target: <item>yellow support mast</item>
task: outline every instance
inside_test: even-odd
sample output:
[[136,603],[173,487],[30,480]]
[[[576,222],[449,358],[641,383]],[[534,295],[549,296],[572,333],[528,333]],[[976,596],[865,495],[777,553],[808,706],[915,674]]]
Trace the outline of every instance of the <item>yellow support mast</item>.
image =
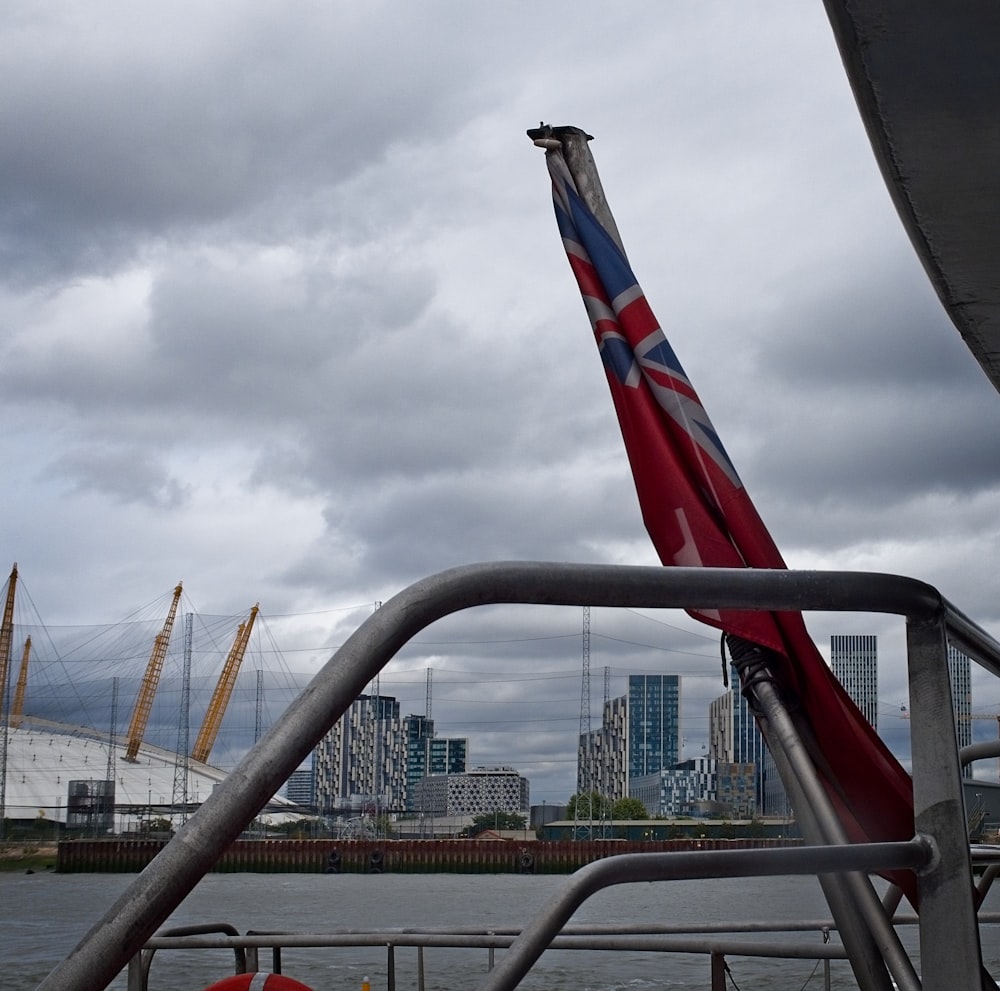
[[20,727],[23,719],[23,712],[26,690],[29,660],[31,651],[31,637],[27,636],[24,646],[10,717],[10,725],[15,728]]
[[192,759],[205,764],[216,741],[249,641],[254,623],[259,610],[259,604],[255,604],[251,609],[248,620],[240,625],[209,705],[200,731],[191,754]]
[[153,701],[168,648],[173,625],[183,586],[179,583],[174,589],[173,598],[163,629],[155,638],[153,649],[142,682],[128,732],[128,740],[124,760],[136,764],[138,751],[146,729]]
[[13,637],[13,619],[15,599],[15,594],[18,572],[16,563],[14,563],[9,579],[6,600],[2,620],[0,624],[0,723],[4,722],[7,714],[5,710],[7,699],[7,689]]

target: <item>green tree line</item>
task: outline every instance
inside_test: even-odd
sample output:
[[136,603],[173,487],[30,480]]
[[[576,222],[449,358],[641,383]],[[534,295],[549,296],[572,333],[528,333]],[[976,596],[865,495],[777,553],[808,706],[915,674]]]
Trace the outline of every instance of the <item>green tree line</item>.
[[626,797],[614,801],[596,791],[580,792],[573,795],[568,802],[566,819],[575,821],[632,820],[650,819],[650,814],[638,798]]

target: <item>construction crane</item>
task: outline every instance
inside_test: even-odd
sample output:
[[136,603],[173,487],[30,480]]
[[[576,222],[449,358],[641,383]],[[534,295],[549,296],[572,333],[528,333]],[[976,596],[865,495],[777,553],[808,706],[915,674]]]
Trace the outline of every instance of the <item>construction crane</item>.
[[998,739],[1000,739],[1000,713],[970,713],[968,717],[969,721],[976,720],[987,720],[996,722],[998,733]]
[[[956,713],[956,721],[961,722],[981,720],[987,720],[995,722],[998,728],[998,739],[1000,739],[1000,713]],[[905,705],[900,705],[900,718],[906,720],[910,719],[910,713]]]
[[259,610],[259,604],[255,604],[250,611],[248,620],[240,625],[209,705],[203,723],[191,754],[192,759],[203,763],[206,762],[216,741],[235,683],[242,662],[248,645],[254,623]]
[[987,720],[995,722],[998,728],[998,738],[1000,738],[1000,713],[970,713],[967,718],[970,720]]
[[14,563],[8,582],[7,593],[0,630],[0,722],[5,714],[4,710],[7,702],[7,691],[11,650],[13,638],[13,618],[17,577],[17,564]]
[[24,646],[10,716],[10,725],[15,728],[20,727],[23,719],[23,710],[26,690],[29,660],[31,651],[31,637],[27,636]]
[[163,629],[156,637],[129,726],[127,747],[123,759],[131,763],[137,763],[137,756],[147,725],[153,701],[168,648],[175,616],[182,591],[182,584],[178,583],[174,590],[172,602]]
[[[1000,739],[1000,713],[959,713],[956,717],[956,722],[968,722],[980,720],[987,720],[996,723],[998,731],[998,739]],[[904,705],[900,707],[900,718],[905,719],[910,719],[910,714],[906,706]]]

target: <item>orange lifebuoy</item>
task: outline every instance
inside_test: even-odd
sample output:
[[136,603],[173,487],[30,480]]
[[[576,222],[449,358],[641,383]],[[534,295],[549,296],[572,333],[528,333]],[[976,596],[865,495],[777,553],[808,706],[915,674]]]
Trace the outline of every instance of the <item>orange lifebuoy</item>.
[[282,975],[265,972],[255,972],[228,977],[209,986],[205,991],[313,991],[305,985],[295,980]]

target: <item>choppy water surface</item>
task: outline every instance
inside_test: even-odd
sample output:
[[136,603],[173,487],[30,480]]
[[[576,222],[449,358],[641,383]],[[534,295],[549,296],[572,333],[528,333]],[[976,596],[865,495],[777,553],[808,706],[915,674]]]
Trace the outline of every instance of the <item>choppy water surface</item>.
[[[171,925],[228,921],[240,929],[320,931],[349,928],[417,926],[523,926],[565,882],[566,877],[503,875],[227,875],[207,876],[166,924]],[[0,874],[0,987],[14,991],[30,990],[53,968],[133,879],[131,875],[35,875]],[[765,918],[787,920],[818,919],[829,916],[817,882],[810,878],[752,878],[722,881],[688,881],[618,886],[594,896],[574,917],[574,922],[726,922]],[[523,987],[551,991],[662,991],[709,987],[708,956],[596,951],[548,951]],[[369,976],[373,991],[386,991],[386,949],[354,949],[284,950],[283,971],[320,991],[360,991],[363,976]],[[226,951],[160,952],[151,969],[150,991],[195,991],[232,972],[232,955]],[[731,985],[742,990],[823,988],[823,968],[805,960],[764,961],[752,958],[730,957]],[[475,987],[487,967],[487,950],[425,949],[425,975],[427,991],[453,991]],[[397,988],[404,991],[417,987],[416,949],[396,949]],[[983,936],[988,968],[1000,973],[1000,932],[988,928]],[[832,963],[833,988],[854,987],[846,962]],[[818,944],[821,936],[803,933],[793,938]],[[125,991],[124,974],[111,987]]]

